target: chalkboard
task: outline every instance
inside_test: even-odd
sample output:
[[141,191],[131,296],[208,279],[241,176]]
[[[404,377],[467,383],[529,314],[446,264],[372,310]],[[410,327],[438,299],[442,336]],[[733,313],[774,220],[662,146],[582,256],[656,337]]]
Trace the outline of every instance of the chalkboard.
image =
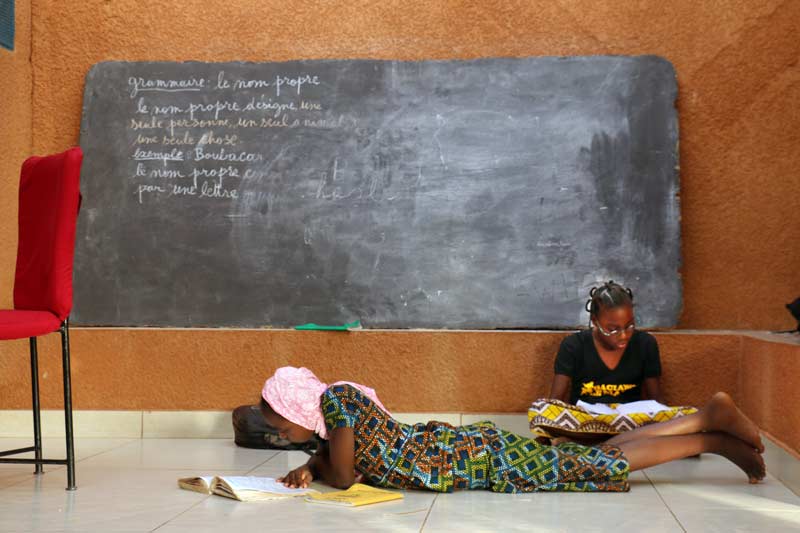
[[76,248],[74,322],[82,325],[205,327],[286,327],[304,323],[339,324],[358,319],[368,328],[569,328],[587,323],[583,309],[589,287],[608,277],[634,288],[641,326],[675,326],[681,306],[676,77],[670,62],[656,56],[504,58],[455,61],[312,60],[269,63],[106,62],[95,65],[86,76],[80,143],[85,152],[81,184],[84,198]]

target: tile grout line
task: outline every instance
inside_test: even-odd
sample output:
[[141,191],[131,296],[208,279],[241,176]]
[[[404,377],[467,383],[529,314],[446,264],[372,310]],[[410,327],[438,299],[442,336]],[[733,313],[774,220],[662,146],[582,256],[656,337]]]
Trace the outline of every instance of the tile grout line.
[[248,474],[253,472],[253,471],[258,469],[275,458],[276,457],[282,452],[286,452],[288,450],[278,450],[273,453],[273,455],[256,465],[249,469],[246,473]]
[[419,530],[420,533],[423,531],[428,519],[439,496],[439,493],[436,493],[424,518]]
[[156,531],[169,523],[174,520],[187,513],[204,502],[209,499],[212,495],[209,494],[176,515],[170,518],[159,525],[155,528],[149,531],[152,533]]
[[87,460],[110,452],[115,451],[128,446],[136,442],[140,441],[132,437],[132,439],[128,439],[128,442],[123,443],[106,450],[100,451],[94,454],[76,460],[76,465],[79,463]]
[[[29,479],[29,477],[22,477],[17,481],[13,481],[10,485],[6,485],[2,487],[0,487],[0,491],[7,490],[17,486],[23,483]],[[46,472],[42,474],[42,475],[46,474]],[[34,474],[28,474],[31,475],[36,475]]]
[[[78,464],[84,461],[98,456],[121,448],[127,446],[136,441],[135,437],[134,439],[127,439],[130,441],[121,444],[110,449],[101,451],[80,459],[76,459],[76,470],[78,465]],[[28,474],[23,474],[19,480],[11,483],[12,484],[0,487],[0,491],[19,485],[29,480],[30,478]],[[48,465],[51,466],[55,466],[56,468],[42,472],[42,476],[51,473],[59,472],[63,470],[66,471],[66,465]]]
[[651,484],[659,498],[665,506],[669,513],[672,515],[676,522],[684,533],[688,533],[686,529],[680,521],[669,505],[667,503],[653,481],[650,478],[647,473],[646,469],[642,469],[642,473]]

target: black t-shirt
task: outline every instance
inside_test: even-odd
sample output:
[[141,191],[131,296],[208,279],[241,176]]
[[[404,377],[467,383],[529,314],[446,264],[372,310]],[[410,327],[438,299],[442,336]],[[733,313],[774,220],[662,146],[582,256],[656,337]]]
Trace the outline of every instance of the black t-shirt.
[[660,356],[656,339],[648,333],[635,330],[615,370],[610,370],[601,359],[594,345],[591,330],[584,330],[567,337],[562,341],[555,362],[555,373],[568,376],[572,379],[570,401],[573,405],[579,400],[590,403],[626,403],[642,399],[642,382],[647,378],[661,376]]

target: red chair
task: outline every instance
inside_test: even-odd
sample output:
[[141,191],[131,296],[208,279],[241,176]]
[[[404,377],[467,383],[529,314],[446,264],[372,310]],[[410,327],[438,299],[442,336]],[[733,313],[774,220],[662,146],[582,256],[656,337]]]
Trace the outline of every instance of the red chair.
[[[75,465],[72,414],[68,317],[72,307],[72,275],[76,224],[80,203],[79,181],[82,153],[81,148],[72,148],[63,153],[44,157],[29,157],[22,166],[19,196],[19,237],[13,297],[14,310],[0,310],[0,340],[29,338],[30,347],[34,437],[34,446],[0,452],[0,463],[35,464],[35,474],[41,474],[43,464],[62,464],[67,466],[67,490],[75,490]],[[63,363],[63,382],[66,441],[66,459],[42,459],[38,371],[37,336],[60,331]],[[34,459],[4,457],[34,451]]]

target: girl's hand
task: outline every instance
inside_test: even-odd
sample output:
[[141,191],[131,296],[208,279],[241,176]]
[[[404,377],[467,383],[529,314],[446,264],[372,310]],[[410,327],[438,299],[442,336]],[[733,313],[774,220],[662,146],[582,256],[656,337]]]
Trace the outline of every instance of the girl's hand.
[[286,486],[290,488],[307,488],[312,480],[313,482],[313,475],[308,465],[303,465],[291,471],[285,476],[277,479],[278,482],[282,482]]

